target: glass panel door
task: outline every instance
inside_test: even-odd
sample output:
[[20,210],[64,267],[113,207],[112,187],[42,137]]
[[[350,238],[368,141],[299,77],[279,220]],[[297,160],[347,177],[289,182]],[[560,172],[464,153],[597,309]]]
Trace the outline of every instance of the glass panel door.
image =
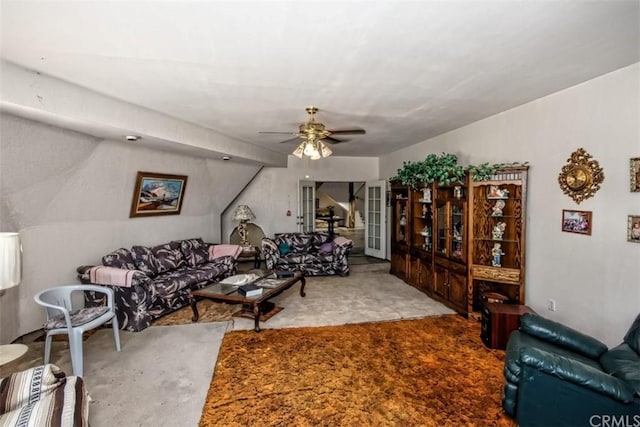
[[298,226],[300,232],[312,232],[315,228],[315,181],[300,181],[299,186],[300,192],[299,203]]
[[384,259],[386,255],[385,240],[384,232],[386,227],[385,222],[385,196],[386,181],[366,182],[365,193],[365,254],[371,256]]
[[463,206],[457,203],[452,203],[451,208],[452,239],[451,256],[458,259],[464,259],[464,232],[465,228],[464,219],[464,211]]
[[446,202],[437,202],[436,205],[436,225],[437,229],[436,242],[436,247],[435,249],[437,254],[448,255],[447,238],[447,230],[448,232],[447,223],[447,207]]

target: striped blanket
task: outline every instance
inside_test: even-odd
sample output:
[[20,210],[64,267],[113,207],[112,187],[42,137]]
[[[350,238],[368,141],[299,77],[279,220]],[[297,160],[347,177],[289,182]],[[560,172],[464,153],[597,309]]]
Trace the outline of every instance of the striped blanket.
[[131,287],[135,273],[139,270],[132,270],[101,266],[94,266],[89,271],[91,283],[104,285],[108,285],[126,287]]
[[73,376],[67,377],[56,365],[48,364],[12,374],[0,380],[0,427],[88,427],[89,398],[82,378]]

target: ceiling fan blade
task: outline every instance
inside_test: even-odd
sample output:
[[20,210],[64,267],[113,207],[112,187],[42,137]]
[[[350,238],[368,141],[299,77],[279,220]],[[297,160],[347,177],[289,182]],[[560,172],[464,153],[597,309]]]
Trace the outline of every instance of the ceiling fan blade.
[[280,132],[264,131],[260,131],[257,133],[262,134],[278,134],[289,135],[296,134],[296,132],[290,132],[292,131],[286,132]]
[[363,129],[348,129],[344,130],[329,130],[330,133],[335,135],[336,134],[364,134],[367,132]]
[[286,143],[290,142],[297,141],[301,138],[300,137],[297,137],[293,138],[279,142],[282,143]]
[[350,141],[347,139],[339,139],[329,136],[326,137],[321,140],[332,144],[338,143]]

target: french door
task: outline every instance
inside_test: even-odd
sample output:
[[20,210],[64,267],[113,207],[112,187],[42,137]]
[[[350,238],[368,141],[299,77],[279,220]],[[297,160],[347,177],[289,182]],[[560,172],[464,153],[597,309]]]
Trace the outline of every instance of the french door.
[[386,223],[385,212],[386,214],[386,191],[386,181],[377,181],[367,182],[365,188],[365,255],[383,259],[386,257],[386,241],[385,237]]
[[315,181],[299,181],[299,205],[297,222],[298,226],[298,231],[303,232],[311,232],[315,230]]

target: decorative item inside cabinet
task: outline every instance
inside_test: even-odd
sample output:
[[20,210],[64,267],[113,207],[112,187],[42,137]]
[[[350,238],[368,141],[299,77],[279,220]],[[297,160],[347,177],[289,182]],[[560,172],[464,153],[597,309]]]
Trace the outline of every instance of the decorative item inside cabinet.
[[409,237],[408,230],[409,218],[409,211],[410,207],[409,203],[408,190],[404,188],[394,193],[394,201],[393,205],[394,211],[393,213],[394,217],[395,230],[393,230],[392,241],[401,245],[407,245]]
[[433,248],[433,214],[432,187],[425,187],[420,190],[413,190],[411,195],[413,216],[412,221],[412,225],[411,248],[428,252],[432,252]]

